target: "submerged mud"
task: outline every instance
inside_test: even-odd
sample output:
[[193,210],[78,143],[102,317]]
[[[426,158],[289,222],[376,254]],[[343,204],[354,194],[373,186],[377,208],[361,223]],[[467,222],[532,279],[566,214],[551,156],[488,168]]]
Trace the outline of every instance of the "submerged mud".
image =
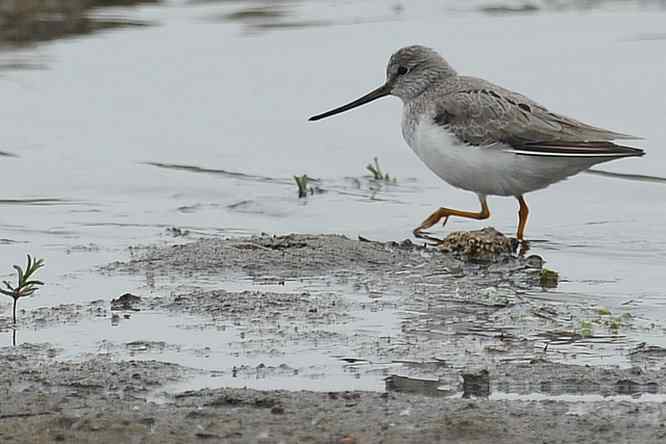
[[[195,288],[185,291],[172,291],[169,296],[146,301],[146,309],[195,314],[208,320],[209,328],[231,321],[250,332],[270,332],[298,342],[298,336],[309,333],[319,337],[335,330],[335,335],[359,361],[390,362],[430,362],[434,358],[456,368],[505,362],[550,359],[567,362],[600,363],[610,350],[629,349],[640,342],[635,333],[651,328],[628,311],[613,314],[602,308],[572,301],[550,300],[547,289],[557,284],[550,276],[555,272],[544,268],[544,260],[537,255],[523,256],[514,254],[507,238],[491,229],[463,234],[452,233],[441,248],[404,241],[383,243],[331,235],[310,235],[262,236],[239,239],[203,239],[188,243],[136,250],[130,262],[110,264],[104,271],[145,274],[147,281],[153,282],[165,277],[179,276]],[[378,310],[390,310],[399,318],[399,329],[384,333],[377,348],[377,335],[367,335],[343,326]],[[224,284],[244,276],[261,286],[285,286],[285,291],[228,291]],[[331,287],[331,291],[289,293],[291,282]],[[351,296],[345,288],[351,288],[365,296]],[[198,286],[197,281],[206,281],[205,289]]]

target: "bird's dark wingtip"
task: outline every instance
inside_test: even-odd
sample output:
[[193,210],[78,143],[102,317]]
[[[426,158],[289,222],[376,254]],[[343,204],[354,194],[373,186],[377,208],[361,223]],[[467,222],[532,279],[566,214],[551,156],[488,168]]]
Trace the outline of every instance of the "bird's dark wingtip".
[[646,154],[645,150],[639,148],[631,147],[620,145],[615,145],[622,149],[626,152],[628,157],[641,157],[645,155]]

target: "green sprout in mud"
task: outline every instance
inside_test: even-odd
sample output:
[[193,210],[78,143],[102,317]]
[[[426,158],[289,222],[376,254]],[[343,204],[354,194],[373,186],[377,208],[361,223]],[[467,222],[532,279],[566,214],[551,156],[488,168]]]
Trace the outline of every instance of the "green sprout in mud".
[[600,307],[595,309],[596,313],[598,316],[592,319],[580,321],[579,332],[582,337],[588,337],[592,336],[594,326],[603,327],[607,328],[613,335],[617,335],[622,327],[628,326],[632,316],[630,313],[626,312],[619,316],[614,316],[608,308]]
[[298,197],[301,198],[306,198],[309,193],[309,188],[308,184],[310,180],[310,178],[306,175],[302,175],[304,176],[294,176],[294,179],[298,187]]
[[623,325],[623,321],[621,317],[612,317],[614,318],[607,319],[603,321],[603,324],[608,327],[610,331],[614,334],[617,334],[619,330],[622,326]]
[[589,337],[592,336],[592,324],[591,322],[586,320],[582,320],[580,323],[580,332],[581,336],[585,337]]
[[612,332],[617,333],[622,325],[622,322],[620,318],[613,318],[615,319],[611,319],[608,323],[609,328]]
[[601,316],[609,316],[610,314],[610,312],[608,308],[604,307],[601,307],[597,309],[597,313]]
[[367,164],[366,169],[371,173],[373,180],[394,183],[398,182],[396,178],[391,178],[388,173],[383,173],[378,161],[378,157],[374,157],[374,164]]
[[594,322],[600,325],[606,326],[613,334],[617,334],[619,330],[622,326],[628,325],[633,316],[628,312],[623,313],[619,316],[613,316],[608,308],[604,307],[600,307],[596,310],[600,318]]
[[315,183],[320,181],[318,179],[314,179],[306,175],[301,176],[294,176],[294,179],[298,187],[298,198],[304,198],[308,196],[308,195],[317,194],[325,192],[326,191],[316,185],[310,186],[311,181]]
[[12,265],[17,274],[17,283],[14,285],[7,281],[2,281],[6,289],[0,288],[0,293],[4,294],[13,298],[13,318],[14,330],[16,327],[16,312],[18,299],[29,296],[35,293],[44,283],[40,281],[32,279],[34,274],[45,265],[43,259],[34,259],[29,255],[27,255],[27,263],[25,269],[18,265]]

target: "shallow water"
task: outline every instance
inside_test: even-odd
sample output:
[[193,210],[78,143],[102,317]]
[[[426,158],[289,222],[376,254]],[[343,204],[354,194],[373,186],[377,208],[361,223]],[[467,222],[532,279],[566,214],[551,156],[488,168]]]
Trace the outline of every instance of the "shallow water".
[[[327,322],[321,327],[312,327],[307,320],[293,319],[282,324],[278,321],[257,325],[258,321],[249,319],[238,322],[221,322],[212,317],[162,311],[116,312],[112,318],[104,311],[103,316],[64,323],[44,322],[44,326],[18,331],[18,340],[23,343],[42,342],[47,338],[62,359],[77,359],[100,354],[119,359],[151,359],[180,363],[202,371],[184,382],[170,385],[167,390],[200,388],[214,386],[246,387],[320,390],[324,381],[326,390],[382,390],[389,369],[400,367],[395,363],[357,360],[355,351],[362,338],[372,337],[379,348],[401,329],[396,310],[384,307],[392,297],[385,295],[381,308],[368,302],[367,293],[356,290],[350,286],[327,283],[323,278],[302,282],[288,282],[284,285],[269,285],[240,280],[228,281],[213,288],[230,291],[251,290],[287,293],[291,294],[306,291],[314,298],[343,293],[345,300],[351,303],[349,313],[351,320],[344,322]],[[354,332],[353,338],[341,344],[338,333],[345,334]],[[205,287],[206,283],[200,281],[196,283]]]
[[[40,275],[48,284],[36,296],[21,302],[21,308],[115,298],[126,291],[159,294],[144,277],[98,275],[95,268],[110,261],[128,258],[128,245],[178,241],[168,229],[174,227],[190,231],[190,236],[233,236],[264,232],[342,233],[382,240],[403,239],[435,207],[475,208],[476,196],[449,187],[431,174],[402,141],[400,133],[400,105],[396,99],[387,99],[319,123],[306,122],[307,117],[359,96],[381,83],[387,57],[398,47],[417,42],[439,49],[459,71],[484,77],[528,95],[557,111],[606,127],[643,136],[647,157],[607,163],[601,169],[624,174],[666,176],[666,127],[663,123],[666,38],[661,38],[666,14],[658,2],[604,2],[588,11],[546,9],[533,14],[490,14],[478,10],[480,3],[418,1],[400,7],[370,0],[348,4],[325,1],[277,4],[279,12],[247,13],[247,2],[180,2],[99,12],[156,24],[148,27],[119,29],[0,53],[0,144],[3,187],[0,197],[0,264],[19,263],[27,252],[46,259],[47,267]],[[628,305],[641,322],[657,324],[655,334],[633,338],[666,347],[662,324],[666,311],[663,269],[666,262],[666,186],[659,181],[628,180],[584,174],[527,197],[531,209],[528,237],[537,240],[532,246],[564,280],[557,291],[532,296],[606,306],[611,313],[621,313]],[[113,328],[108,318],[18,333],[21,341],[53,340],[68,358],[104,351],[103,341],[162,340],[182,348],[141,355],[212,370],[186,343],[212,347],[238,333],[231,330],[218,337],[177,327],[188,322],[155,312]],[[321,360],[324,374],[340,374],[336,387],[382,389],[384,370],[355,384],[330,351],[307,356],[294,350],[293,359]],[[512,199],[491,199],[492,225],[507,233],[515,230],[517,206]],[[321,179],[317,185],[328,192],[298,200],[293,174]],[[381,319],[362,314],[359,326],[378,334],[399,324],[395,312]],[[377,186],[363,176],[374,156],[398,183]],[[241,383],[255,387],[313,388],[318,385],[304,377],[286,384],[275,379]],[[621,348],[601,357],[601,364],[631,365]],[[449,229],[475,229],[482,223],[451,220]],[[241,279],[230,285],[253,286]],[[144,335],[149,326],[155,338]]]

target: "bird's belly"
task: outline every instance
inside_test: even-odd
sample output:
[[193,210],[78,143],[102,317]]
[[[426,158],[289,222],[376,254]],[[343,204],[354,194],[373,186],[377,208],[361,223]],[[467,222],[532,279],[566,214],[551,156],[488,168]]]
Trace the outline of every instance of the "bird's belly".
[[461,143],[451,134],[439,125],[420,123],[410,138],[406,138],[407,142],[421,160],[437,175],[452,186],[484,195],[518,196],[528,192],[543,188],[588,168],[597,161],[579,161],[572,165],[570,160],[559,158],[548,159],[519,155],[504,151],[510,147],[499,143],[487,146],[473,146]]

